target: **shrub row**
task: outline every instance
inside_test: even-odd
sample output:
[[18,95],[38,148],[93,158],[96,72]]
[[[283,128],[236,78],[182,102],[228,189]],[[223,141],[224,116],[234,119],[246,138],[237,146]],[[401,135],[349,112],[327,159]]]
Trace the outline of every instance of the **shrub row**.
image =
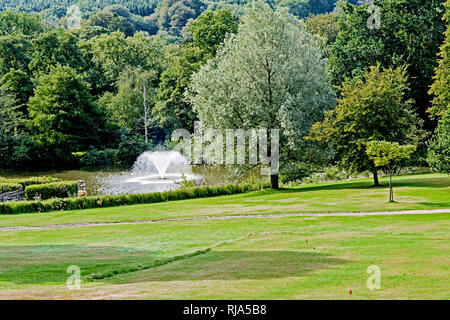
[[36,185],[49,183],[58,182],[62,180],[57,178],[47,176],[43,176],[44,177],[19,178],[11,178],[13,179],[0,178],[0,183],[15,183],[20,184],[23,190],[28,186],[32,185]]
[[38,201],[27,201],[0,203],[0,213],[9,214],[39,212],[43,212],[55,210],[68,210],[83,209],[130,205],[135,204],[147,204],[168,201],[227,195],[242,193],[259,190],[267,186],[264,184],[245,184],[243,185],[207,186],[185,189],[180,189],[171,191],[140,194],[134,194],[111,196],[94,196],[79,198],[53,199]]
[[16,183],[0,183],[0,194],[2,193],[14,191],[21,190],[22,188],[22,186],[20,184]]
[[78,189],[78,183],[75,181],[63,181],[61,182],[55,182],[51,183],[30,185],[25,188],[25,198],[28,200],[33,200],[37,198],[44,200],[54,198],[67,198],[72,196],[76,196]]

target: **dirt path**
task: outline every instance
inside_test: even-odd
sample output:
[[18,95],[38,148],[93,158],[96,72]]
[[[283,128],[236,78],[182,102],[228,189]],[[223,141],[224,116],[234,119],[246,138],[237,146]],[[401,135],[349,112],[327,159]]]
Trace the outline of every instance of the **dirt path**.
[[429,214],[450,213],[450,209],[438,209],[434,210],[415,210],[393,211],[363,212],[346,212],[324,213],[300,213],[278,214],[239,215],[217,216],[190,217],[186,218],[157,219],[151,220],[139,220],[133,221],[111,222],[89,223],[67,224],[60,224],[41,226],[24,226],[4,227],[0,227],[0,231],[23,230],[38,230],[61,229],[81,227],[101,226],[116,225],[145,224],[161,222],[180,221],[212,220],[244,219],[255,218],[259,219],[264,218],[300,217],[317,217],[340,216],[367,216],[390,215],[422,214]]

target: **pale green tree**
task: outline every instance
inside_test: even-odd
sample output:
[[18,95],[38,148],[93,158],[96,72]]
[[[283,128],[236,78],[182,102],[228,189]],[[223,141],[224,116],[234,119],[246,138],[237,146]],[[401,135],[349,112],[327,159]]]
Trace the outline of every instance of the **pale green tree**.
[[401,165],[401,161],[408,158],[416,149],[416,147],[412,145],[401,145],[397,142],[377,141],[371,141],[367,143],[366,152],[369,157],[374,163],[376,167],[386,168],[389,174],[389,201],[393,202],[394,200],[392,182],[392,178],[393,170],[398,169]]
[[[317,37],[307,32],[305,24],[283,9],[274,12],[268,5],[254,5],[242,20],[237,34],[230,35],[218,51],[215,59],[208,61],[193,77],[187,95],[204,126],[217,129],[238,128],[245,130],[252,128],[280,129],[280,163],[299,156],[306,142],[303,139],[314,122],[322,118],[324,111],[335,103],[334,93],[327,80],[326,66],[327,62],[322,51]],[[278,172],[271,172],[271,187],[278,188]]]

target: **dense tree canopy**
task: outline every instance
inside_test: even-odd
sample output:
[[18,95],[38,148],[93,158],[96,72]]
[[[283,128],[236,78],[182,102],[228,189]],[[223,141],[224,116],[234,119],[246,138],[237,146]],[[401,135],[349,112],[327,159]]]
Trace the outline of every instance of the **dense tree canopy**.
[[443,40],[443,33],[446,25],[442,19],[444,9],[442,0],[389,0],[377,1],[373,2],[381,9],[380,29],[371,29],[367,27],[367,22],[370,16],[366,6],[343,5],[343,14],[339,15],[339,33],[335,42],[331,49],[330,65],[335,85],[341,84],[345,78],[350,78],[365,71],[372,65],[380,62],[383,67],[407,65],[410,90],[406,97],[414,99],[414,106],[424,120],[428,119],[426,111],[430,106],[430,97],[427,93],[431,84],[434,73],[434,69],[437,65],[436,60],[436,55]]
[[87,149],[90,145],[98,145],[99,130],[102,130],[101,122],[101,115],[96,106],[89,92],[88,86],[76,71],[67,66],[55,66],[48,75],[44,75],[40,78],[36,87],[34,96],[30,99],[29,103],[30,123],[31,130],[35,133],[34,137],[38,145],[55,152],[55,159],[67,159],[71,157],[72,152],[83,150]]
[[[347,87],[345,108],[340,101],[333,117],[340,112],[351,115],[366,112],[383,118],[365,103],[356,103],[356,97],[369,101],[390,116],[380,123],[402,132],[410,130],[410,136],[392,136],[390,132],[377,131],[376,139],[402,143],[415,143],[421,132],[407,129],[412,122],[421,127],[412,110],[419,110],[423,119],[425,106],[440,124],[429,144],[428,161],[437,170],[444,170],[447,154],[448,122],[444,116],[448,107],[448,29],[444,40],[445,22],[442,0],[390,0],[377,3],[382,12],[381,29],[369,29],[367,7],[346,5],[343,0],[331,14],[336,0],[267,1],[265,10],[247,0],[208,1],[196,0],[127,0],[119,2],[112,0],[96,0],[20,1],[0,0],[0,10],[15,9],[21,12],[0,11],[0,35],[1,167],[51,165],[46,159],[54,157],[57,165],[71,158],[71,164],[95,164],[97,157],[105,159],[112,154],[112,163],[121,164],[132,162],[137,154],[152,145],[166,143],[172,131],[178,128],[192,129],[194,121],[199,119],[218,127],[276,127],[282,129],[282,151],[281,176],[284,181],[301,179],[314,166],[324,167],[326,161],[336,153],[336,160],[348,158],[350,163],[363,163],[357,169],[366,168],[363,145],[344,131],[341,138],[318,149],[318,143],[303,139],[312,123],[321,120],[324,109],[334,108],[333,95]],[[403,66],[406,84],[393,75],[364,78],[369,66],[381,64],[379,75]],[[81,28],[68,29],[68,6],[77,4],[81,11]],[[328,83],[327,69],[331,70],[333,80],[341,89],[334,91]],[[356,83],[366,89],[366,95],[360,92],[350,83]],[[361,128],[361,141],[373,138]],[[282,8],[293,15],[279,11],[275,14],[267,8]],[[409,108],[411,97],[416,98],[415,108]],[[71,121],[81,121],[83,125],[76,128]],[[74,151],[83,159],[71,157]],[[89,128],[78,136],[81,127]],[[367,120],[361,117],[357,126]],[[328,63],[324,56],[332,57]]]

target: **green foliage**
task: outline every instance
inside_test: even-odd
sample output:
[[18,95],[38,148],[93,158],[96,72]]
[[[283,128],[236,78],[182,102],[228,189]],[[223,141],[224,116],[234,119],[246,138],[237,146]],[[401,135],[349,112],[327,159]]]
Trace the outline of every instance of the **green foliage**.
[[101,116],[90,95],[88,85],[83,81],[82,77],[69,67],[56,66],[50,74],[40,77],[35,91],[35,95],[29,100],[30,126],[35,133],[34,137],[37,143],[48,150],[48,153],[55,152],[56,159],[70,159],[73,152],[85,149],[90,145],[99,143],[99,131],[97,128],[102,127],[101,122]]
[[127,134],[122,134],[117,143],[116,148],[108,148],[100,150],[94,147],[90,147],[88,151],[78,156],[78,161],[81,166],[115,166],[120,167],[132,165],[141,153],[152,148],[152,144],[145,142],[142,136],[139,136]]
[[433,170],[450,174],[450,106],[448,106],[446,112],[442,116],[440,120],[437,128],[435,132],[434,136],[429,143],[428,148],[428,154],[427,161]]
[[428,110],[432,117],[438,117],[443,115],[450,107],[450,22],[450,0],[447,0],[445,4],[446,12],[444,16],[444,20],[447,24],[447,29],[445,33],[445,39],[443,44],[440,49],[439,56],[440,57],[439,62],[434,79],[434,83],[432,85],[429,93],[434,96],[432,103],[432,107]]
[[370,66],[380,63],[384,67],[392,67],[407,66],[408,83],[410,89],[406,97],[414,100],[414,108],[424,120],[428,119],[426,112],[430,105],[431,98],[427,93],[432,81],[434,69],[437,65],[436,58],[440,45],[443,41],[443,33],[445,29],[445,23],[442,19],[444,9],[442,0],[386,0],[373,2],[381,9],[381,29],[369,29],[367,24],[371,14],[367,12],[368,5],[361,6],[345,5],[339,16],[339,33],[336,40],[331,49],[330,67],[335,85],[341,85],[346,78],[351,78],[355,75],[364,73]]
[[54,198],[65,198],[77,195],[78,189],[78,183],[75,181],[63,181],[61,182],[57,182],[44,184],[32,185],[25,187],[25,196],[27,200],[41,199],[42,200]]
[[167,67],[161,75],[155,105],[153,109],[153,117],[158,124],[167,134],[179,128],[193,129],[193,123],[197,118],[191,104],[185,98],[184,94],[190,83],[190,79],[193,73],[197,72],[205,62],[205,53],[200,49],[193,46],[180,46],[169,46],[166,55]]
[[10,192],[13,191],[21,190],[22,188],[22,186],[20,184],[16,183],[4,183],[0,182],[0,193]]
[[369,157],[374,163],[376,167],[387,167],[388,169],[392,169],[399,165],[401,160],[409,158],[410,154],[415,151],[416,147],[412,145],[401,145],[395,142],[379,141],[369,141],[366,148],[366,152]]
[[35,185],[57,182],[61,181],[60,179],[52,177],[46,176],[42,176],[40,177],[20,178],[15,178],[11,179],[1,178],[0,176],[0,183],[10,183],[19,184],[23,190],[28,186]]
[[328,13],[323,14],[314,16],[310,16],[304,21],[307,26],[308,30],[312,33],[317,34],[323,38],[327,46],[328,46],[335,42],[339,29],[337,19],[335,15]]
[[156,90],[159,76],[155,70],[145,71],[139,68],[127,68],[122,73],[118,81],[118,91],[116,95],[108,93],[98,101],[105,108],[109,121],[123,127],[127,128],[133,133],[142,135],[147,138],[152,134],[151,130],[153,126],[151,122],[151,111],[155,102]]
[[90,55],[95,66],[99,71],[103,73],[105,78],[103,81],[107,82],[114,88],[122,72],[126,67],[141,68],[144,70],[154,70],[160,73],[161,67],[161,56],[159,44],[150,38],[141,33],[137,33],[132,37],[126,37],[122,32],[114,32],[110,34],[103,34],[90,40],[84,44],[85,54]]
[[370,67],[363,80],[359,78],[345,81],[340,89],[342,97],[338,101],[336,109],[328,112],[324,121],[315,124],[311,130],[310,138],[320,141],[326,145],[330,145],[335,148],[340,165],[351,173],[356,173],[368,170],[375,172],[375,167],[366,154],[366,144],[373,140],[383,140],[416,145],[424,135],[421,129],[422,122],[411,109],[411,101],[405,101],[405,97],[408,87],[405,68],[387,69],[382,70],[380,65]]
[[[337,0],[304,0],[300,1],[296,0],[279,0],[275,2],[277,7],[284,7],[288,8],[289,12],[294,15],[300,18],[304,18],[311,14],[315,15],[333,11]],[[347,2],[351,3],[356,4],[358,0],[350,0]]]
[[188,30],[192,35],[193,41],[193,45],[214,56],[218,48],[222,43],[227,35],[236,33],[238,29],[238,25],[230,11],[226,10],[219,10],[215,12],[206,11],[188,25]]
[[303,138],[308,132],[311,125],[323,118],[323,112],[334,104],[334,92],[327,81],[326,60],[317,38],[307,32],[304,24],[284,10],[274,11],[266,5],[255,5],[242,20],[237,34],[228,37],[214,59],[209,61],[194,75],[187,95],[205,128],[225,129],[238,128],[245,130],[253,128],[280,128],[281,161],[299,157],[302,153],[305,145]]
[[56,29],[47,31],[41,34],[33,40],[33,47],[32,58],[29,64],[29,69],[36,74],[49,73],[50,70],[58,65],[64,66],[68,66],[76,70],[80,69],[83,64],[82,55],[79,49],[77,37],[71,33],[63,29]]
[[[38,34],[44,30],[42,22],[38,15],[31,15],[21,12],[16,13],[8,10],[0,13],[0,35],[22,34],[28,36],[34,36]],[[0,3],[0,8],[5,9],[9,9]]]
[[181,36],[181,32],[182,28],[186,25],[189,19],[194,19],[206,8],[203,2],[199,0],[162,0],[158,5],[156,12],[159,28],[164,31],[172,35],[177,36]]
[[125,36],[133,36],[136,30],[130,15],[130,12],[122,6],[123,10],[113,10],[119,8],[114,8],[108,12],[106,8],[105,11],[99,12],[89,18],[87,22],[87,26],[91,26],[101,27],[111,32],[121,31]]
[[94,208],[139,204],[146,204],[170,201],[227,195],[237,194],[252,191],[260,190],[265,186],[261,184],[253,185],[246,184],[242,185],[208,186],[187,189],[181,189],[172,191],[141,194],[134,194],[114,196],[96,196],[77,198],[54,199],[39,201],[28,201],[0,203],[0,213],[5,213],[9,214],[18,213],[43,212],[57,210],[70,210]]

